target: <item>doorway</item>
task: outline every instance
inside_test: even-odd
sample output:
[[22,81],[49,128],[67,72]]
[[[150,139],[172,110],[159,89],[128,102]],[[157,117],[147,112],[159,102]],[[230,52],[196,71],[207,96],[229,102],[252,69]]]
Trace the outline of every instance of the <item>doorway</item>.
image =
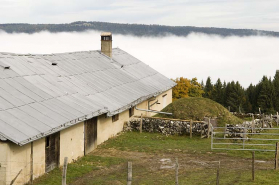
[[46,137],[45,140],[45,172],[48,172],[52,170],[57,167],[59,167],[60,149],[60,132],[53,134]]
[[84,140],[85,138],[84,145],[84,153],[85,155],[89,153],[94,150],[97,146],[97,117],[94,117],[90,119],[85,121],[84,130],[85,128],[84,135]]

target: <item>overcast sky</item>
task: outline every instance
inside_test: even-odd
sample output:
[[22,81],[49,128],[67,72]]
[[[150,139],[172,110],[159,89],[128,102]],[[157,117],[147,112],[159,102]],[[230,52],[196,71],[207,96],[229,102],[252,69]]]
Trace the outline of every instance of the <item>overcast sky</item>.
[[[66,0],[0,0],[0,23],[68,23],[76,21],[99,21],[123,23],[157,24],[187,26],[241,28],[279,31],[279,0],[128,0]],[[169,36],[161,38],[141,38],[132,36],[114,35],[113,47],[118,47],[133,55],[170,78],[174,78],[182,76],[189,78],[197,77],[200,82],[210,76],[214,82],[219,78],[226,81],[237,80],[246,88],[250,83],[257,84],[264,74],[272,78],[279,67],[278,59],[279,55],[279,38],[258,36],[248,37],[223,37],[198,34],[192,34],[186,37]],[[51,53],[100,49],[100,33],[92,31],[77,33],[61,33],[53,34],[46,32],[31,34],[9,34],[0,31],[0,52],[27,53]]]
[[[198,81],[205,80],[210,75],[214,84],[219,77],[223,81],[239,81],[244,87],[248,87],[250,83],[257,84],[264,75],[273,78],[277,69],[279,69],[279,61],[278,63],[279,54],[278,50],[279,46],[279,38],[258,36],[246,37],[226,37],[212,36],[201,34],[191,34],[186,37],[169,36],[161,38],[155,37],[140,37],[117,35],[113,34],[113,48],[118,47],[134,56],[149,65],[169,78],[184,77],[191,79],[197,77]],[[93,31],[87,31],[85,32],[61,33],[55,33],[44,32],[32,34],[8,34],[4,32],[0,32],[0,52],[24,53],[41,54],[67,52],[77,51],[100,50],[100,33]]]
[[0,23],[68,23],[76,21],[99,21],[123,23],[158,24],[184,26],[215,27],[238,28],[257,29],[275,31],[279,31],[279,0],[101,0],[25,0],[0,0]]

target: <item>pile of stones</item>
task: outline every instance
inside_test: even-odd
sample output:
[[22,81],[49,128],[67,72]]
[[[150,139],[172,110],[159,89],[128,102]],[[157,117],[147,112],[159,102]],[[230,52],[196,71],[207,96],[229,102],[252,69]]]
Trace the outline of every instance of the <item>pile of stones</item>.
[[[142,131],[145,132],[154,132],[161,133],[165,135],[189,135],[190,133],[190,121],[184,121],[172,120],[153,118],[142,118]],[[208,132],[208,123],[207,123],[203,121],[196,121],[192,123],[192,133],[193,135],[197,135],[206,136]],[[128,122],[124,128],[124,131],[130,131],[132,130],[139,131],[140,127],[140,119],[133,119]]]
[[226,129],[224,137],[237,138],[243,138],[248,136],[246,135],[253,132],[255,133],[259,133],[263,131],[263,128],[272,128],[272,124],[273,120],[270,118],[266,117],[262,119],[255,119],[253,125],[253,121],[246,121],[239,125],[234,125],[228,124],[226,125]]

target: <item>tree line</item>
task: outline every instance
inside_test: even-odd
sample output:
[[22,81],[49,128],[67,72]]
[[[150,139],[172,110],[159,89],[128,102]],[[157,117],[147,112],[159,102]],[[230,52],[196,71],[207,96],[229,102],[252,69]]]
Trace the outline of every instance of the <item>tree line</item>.
[[210,77],[208,77],[205,84],[203,82],[199,83],[197,82],[197,78],[189,79],[181,77],[172,80],[178,84],[173,89],[173,100],[186,97],[203,97],[211,99],[219,103],[233,112],[252,113],[274,113],[279,111],[279,70],[272,79],[264,75],[257,85],[250,84],[246,89],[242,87],[238,81],[222,82],[219,77],[215,83],[212,82]]
[[202,81],[201,84],[204,92],[203,97],[211,99],[221,104],[229,109],[233,112],[237,112],[254,113],[258,112],[265,113],[274,113],[279,111],[279,72],[277,72],[273,79],[266,77],[268,76],[263,76],[259,83],[255,85],[251,84],[246,89],[242,87],[238,81],[232,81],[227,83],[225,82],[222,83],[220,79],[217,80],[215,84],[212,84],[210,76],[207,78],[205,86]]
[[89,30],[104,31],[108,31],[114,34],[130,35],[141,36],[149,36],[156,37],[165,36],[169,34],[180,36],[186,36],[192,33],[200,33],[213,35],[228,36],[256,36],[261,35],[268,36],[279,37],[279,32],[267,31],[247,29],[230,29],[224,28],[204,27],[182,26],[169,26],[161,25],[129,24],[114,23],[102,22],[98,22],[94,21],[90,22],[82,21],[77,21],[77,22],[62,24],[30,24],[22,23],[4,24],[0,24],[0,30],[4,30],[8,33],[34,33],[42,31],[57,32],[79,32]]

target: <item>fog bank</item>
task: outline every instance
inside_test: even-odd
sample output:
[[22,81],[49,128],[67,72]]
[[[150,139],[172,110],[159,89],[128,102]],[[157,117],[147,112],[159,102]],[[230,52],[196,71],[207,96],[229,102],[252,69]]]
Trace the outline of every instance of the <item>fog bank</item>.
[[[122,35],[113,35],[113,47],[119,47],[152,67],[163,74],[170,78],[174,78],[182,76],[189,78],[197,77],[199,81],[204,80],[210,75],[214,84],[219,77],[224,81],[239,81],[244,87],[248,87],[249,83],[257,84],[263,75],[274,77],[276,69],[279,69],[279,54],[278,50],[279,46],[279,38],[259,36],[245,37],[227,37],[211,36],[200,34],[192,34],[187,37],[183,37],[171,36],[159,38],[126,36]],[[0,32],[0,52],[43,54],[90,50],[100,50],[100,32],[88,31],[87,32],[57,33],[42,32],[33,34],[8,34],[4,32]]]

